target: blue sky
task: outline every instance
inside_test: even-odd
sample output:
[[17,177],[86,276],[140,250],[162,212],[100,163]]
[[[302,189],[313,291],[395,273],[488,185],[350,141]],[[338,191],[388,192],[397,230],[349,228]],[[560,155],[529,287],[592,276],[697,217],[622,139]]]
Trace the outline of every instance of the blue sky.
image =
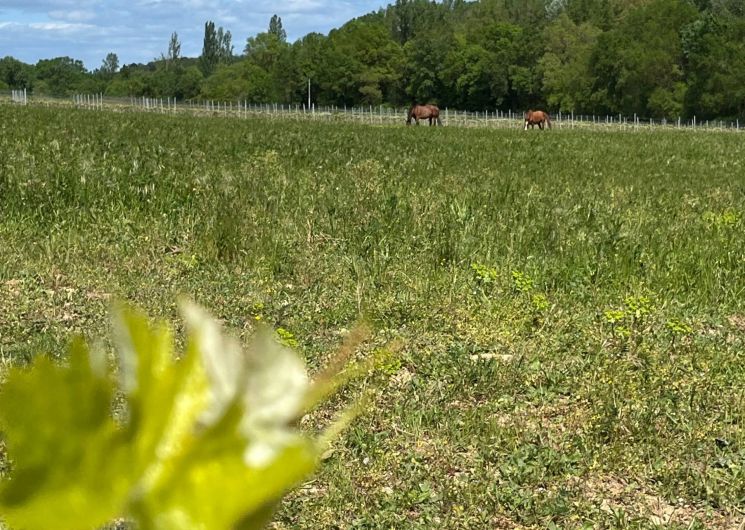
[[313,31],[325,33],[350,19],[375,10],[387,4],[387,0],[350,0],[346,1],[314,0],[78,0],[0,0],[0,57],[10,55],[28,63],[65,55],[82,60],[89,69],[98,68],[108,52],[117,53],[121,64],[149,61],[166,52],[171,33],[176,31],[182,44],[182,56],[198,56],[201,52],[204,23],[209,20],[231,32],[236,53],[242,52],[247,37],[266,30],[269,20],[274,13],[279,15],[291,41]]

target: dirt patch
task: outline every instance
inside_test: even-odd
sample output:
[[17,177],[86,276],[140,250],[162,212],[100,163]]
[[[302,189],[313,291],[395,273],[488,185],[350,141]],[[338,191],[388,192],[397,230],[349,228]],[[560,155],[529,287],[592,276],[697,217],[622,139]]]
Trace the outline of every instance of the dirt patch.
[[700,506],[691,504],[682,499],[672,502],[657,495],[647,486],[612,476],[595,476],[583,478],[580,488],[583,496],[592,502],[599,505],[600,509],[609,513],[622,510],[632,516],[646,519],[653,524],[666,527],[674,525],[691,526],[695,520],[709,529],[732,530],[741,528],[742,516],[719,512],[707,506]]
[[728,317],[728,321],[732,327],[742,332],[745,332],[745,315],[733,315]]

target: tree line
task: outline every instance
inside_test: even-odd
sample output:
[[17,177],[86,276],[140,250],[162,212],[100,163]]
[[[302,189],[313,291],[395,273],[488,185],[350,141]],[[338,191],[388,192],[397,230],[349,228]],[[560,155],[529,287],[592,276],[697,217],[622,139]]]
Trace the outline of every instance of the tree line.
[[619,114],[654,118],[697,117],[704,119],[745,118],[745,3],[740,0],[447,0],[397,0],[394,4],[353,20],[326,35],[311,33],[290,44],[280,18],[273,16],[266,31],[247,38],[242,49],[235,50],[231,32],[209,21],[205,24],[202,54],[196,58],[182,57],[178,34],[171,35],[167,51],[149,63],[120,66],[116,54],[110,53],[96,70],[86,71],[81,61],[66,57],[42,60],[30,66],[8,56],[0,60],[0,88],[26,88],[55,96],[79,92],[97,92],[112,96],[139,96],[298,104],[306,101],[309,85],[313,103],[323,105],[380,105],[405,106],[417,101],[466,110],[500,109],[518,111],[539,106],[555,111],[589,114]]

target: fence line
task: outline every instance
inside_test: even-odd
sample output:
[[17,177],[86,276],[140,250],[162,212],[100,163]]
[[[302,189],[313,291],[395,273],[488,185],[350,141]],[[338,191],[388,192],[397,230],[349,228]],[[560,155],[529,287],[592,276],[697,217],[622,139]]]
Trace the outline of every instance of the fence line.
[[[262,116],[270,118],[335,122],[354,122],[375,125],[400,125],[406,122],[408,109],[394,108],[386,106],[349,107],[343,106],[321,106],[301,104],[258,104],[241,101],[228,102],[207,100],[195,101],[178,101],[173,97],[162,98],[138,97],[120,98],[105,96],[101,94],[77,94],[67,99],[36,97],[28,98],[25,90],[13,90],[11,96],[11,102],[26,104],[30,103],[51,106],[70,104],[78,109],[155,112],[165,114],[175,114],[186,113],[203,116],[220,116],[246,119],[251,116]],[[635,115],[628,117],[621,116],[576,115],[559,112],[552,116],[553,127],[560,129],[576,129],[646,131],[653,129],[690,129],[712,131],[740,131],[739,120],[732,121],[714,120],[698,121],[695,116],[689,120],[664,120],[643,119]],[[441,117],[444,125],[460,127],[505,128],[523,128],[523,114],[497,109],[474,112],[446,108],[441,110]]]
[[11,90],[11,102],[26,105],[28,104],[27,93],[26,87],[22,90]]

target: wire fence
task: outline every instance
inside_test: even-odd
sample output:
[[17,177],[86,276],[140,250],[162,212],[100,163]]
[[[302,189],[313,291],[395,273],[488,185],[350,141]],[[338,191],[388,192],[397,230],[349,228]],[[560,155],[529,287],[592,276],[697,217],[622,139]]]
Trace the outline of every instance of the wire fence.
[[[121,112],[134,111],[167,114],[189,114],[201,116],[219,116],[244,119],[256,116],[280,119],[309,120],[327,122],[353,122],[374,125],[401,125],[406,123],[408,109],[379,106],[356,107],[276,104],[258,104],[245,101],[178,100],[174,98],[123,97],[112,97],[101,94],[77,94],[68,98],[57,98],[27,95],[25,90],[13,90],[10,95],[10,101],[14,104],[56,106],[71,106],[79,109],[117,111]],[[740,132],[740,120],[703,120],[679,118],[675,120],[641,118],[637,116],[609,115],[583,115],[560,112],[552,115],[552,128],[563,129],[576,129],[640,131],[667,129]],[[511,129],[524,127],[523,114],[498,109],[476,112],[442,108],[440,118],[445,126]],[[427,125],[428,121],[423,119],[422,124]]]

